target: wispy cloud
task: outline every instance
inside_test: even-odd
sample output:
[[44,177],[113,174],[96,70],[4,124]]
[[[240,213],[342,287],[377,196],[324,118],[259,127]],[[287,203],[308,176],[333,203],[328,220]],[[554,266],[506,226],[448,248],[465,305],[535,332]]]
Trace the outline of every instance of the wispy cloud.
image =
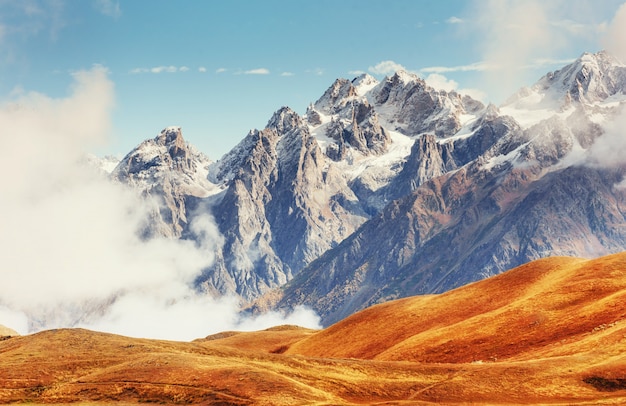
[[424,79],[427,84],[436,89],[441,90],[448,92],[454,91],[461,94],[466,94],[477,100],[483,101],[483,102],[487,101],[487,94],[480,90],[472,88],[459,88],[459,84],[455,80],[449,79],[443,75],[436,73],[431,73]]
[[305,72],[305,73],[312,74],[318,76],[320,76],[324,74],[324,70],[325,69],[317,67],[319,68],[309,69],[308,68]]
[[218,74],[226,72],[228,70],[225,68],[219,68],[214,72]]
[[349,73],[347,74],[354,75],[358,76],[363,74],[367,72],[360,70],[352,70],[347,72]]
[[460,18],[455,16],[452,16],[446,20],[447,23],[452,24],[459,24],[464,22],[464,20]]
[[165,72],[170,73],[174,73],[178,71],[178,68],[175,66],[157,66],[159,67],[154,67],[150,69],[151,73],[160,73]]
[[266,75],[270,74],[270,71],[268,69],[264,68],[255,68],[257,69],[253,69],[242,72],[247,75]]
[[407,69],[402,65],[390,60],[380,62],[374,66],[370,66],[367,70],[371,73],[379,75],[388,75],[393,74],[398,71],[407,71]]
[[296,75],[292,72],[284,71],[286,72],[282,72],[280,76],[287,77]]
[[132,74],[136,74],[151,73],[156,74],[165,73],[169,73],[186,72],[190,70],[187,66],[183,66],[179,67],[171,65],[169,66],[158,66],[150,68],[135,68],[129,71]]
[[12,45],[19,44],[20,41],[27,40],[38,37],[42,34],[47,33],[51,41],[56,41],[63,28],[67,25],[65,8],[66,4],[62,1],[6,1],[0,1],[0,14],[2,18],[3,35],[6,43],[10,41]]
[[626,62],[626,3],[624,3],[618,10],[609,25],[607,25],[607,31],[602,40],[602,44],[606,49],[612,53],[623,62]]
[[290,315],[271,313],[253,318],[241,316],[238,302],[233,298],[216,298],[198,291],[193,282],[213,259],[213,254],[222,242],[221,234],[211,217],[205,214],[194,216],[189,225],[199,243],[158,237],[144,238],[141,232],[151,217],[151,199],[117,182],[113,182],[85,164],[85,151],[106,140],[112,129],[112,113],[115,103],[114,86],[105,68],[96,67],[90,71],[75,72],[71,95],[58,100],[41,93],[27,92],[10,98],[8,104],[0,106],[0,126],[11,128],[12,137],[4,137],[0,155],[0,171],[20,173],[4,180],[0,201],[0,213],[12,213],[3,217],[0,229],[0,255],[3,265],[0,270],[0,320],[23,334],[49,328],[80,327],[129,335],[187,341],[221,331],[240,329],[260,329],[283,323],[319,327],[319,319],[310,311],[298,308]]
[[[466,65],[452,66],[437,66],[421,68],[419,71],[425,74],[437,74],[459,72],[481,72],[498,70],[503,68],[503,66],[483,61]],[[515,67],[515,69],[535,69],[545,67],[565,65],[570,63],[575,59],[571,58],[562,59],[554,58],[536,58],[529,63]]]
[[457,72],[480,71],[485,71],[494,69],[497,66],[484,62],[477,62],[471,64],[447,67],[445,66],[439,66],[427,67],[420,69],[420,72],[427,73],[442,73]]
[[532,61],[528,64],[522,66],[522,68],[528,69],[532,69],[545,67],[556,66],[560,66],[571,63],[576,59],[574,58],[561,59],[549,58],[537,58]]
[[602,2],[586,0],[573,1],[569,0],[475,0],[467,10],[468,14],[461,16],[465,21],[464,25],[475,39],[474,43],[479,57],[490,68],[484,70],[481,87],[486,88],[495,101],[504,99],[523,83],[536,79],[537,72],[532,72],[532,68],[539,68],[550,63],[549,58],[577,57],[580,51],[574,51],[581,42],[590,43],[597,41],[608,27],[602,15],[607,6]]
[[121,9],[118,1],[108,0],[94,0],[94,6],[98,11],[104,15],[117,19],[122,15]]
[[199,67],[198,70],[198,72],[202,73],[206,73],[207,71],[208,70],[204,67]]

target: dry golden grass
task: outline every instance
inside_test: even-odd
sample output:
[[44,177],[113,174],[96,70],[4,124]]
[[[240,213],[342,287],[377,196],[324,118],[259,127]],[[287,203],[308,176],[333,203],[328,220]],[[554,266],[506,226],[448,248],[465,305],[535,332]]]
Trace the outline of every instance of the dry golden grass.
[[287,326],[252,333],[223,333],[188,343],[136,339],[78,329],[49,331],[0,341],[0,402],[71,403],[105,404],[110,402],[179,404],[334,405],[363,404],[626,404],[626,253],[590,261],[568,258],[554,258],[537,261],[492,278],[440,295],[408,298],[371,307],[325,330],[315,331]]

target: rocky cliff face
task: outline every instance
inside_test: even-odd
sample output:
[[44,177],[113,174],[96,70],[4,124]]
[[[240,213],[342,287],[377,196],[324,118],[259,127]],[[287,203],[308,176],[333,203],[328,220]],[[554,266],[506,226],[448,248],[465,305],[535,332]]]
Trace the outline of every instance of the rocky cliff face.
[[215,187],[207,179],[208,166],[212,163],[208,158],[184,141],[180,127],[171,127],[164,129],[156,138],[145,141],[123,158],[111,173],[111,177],[116,180],[129,185],[141,192],[152,206],[152,218],[145,230],[146,235],[161,235],[176,238],[181,236],[188,223],[187,203],[190,199],[206,197],[214,191]]
[[187,230],[190,218],[200,213],[213,216],[225,244],[217,249],[215,263],[197,278],[198,286],[211,294],[236,294],[244,301],[251,301],[285,284],[278,307],[290,308],[303,303],[316,309],[326,325],[370,304],[417,293],[439,292],[497,273],[530,260],[551,255],[598,256],[626,248],[624,167],[604,165],[595,148],[604,141],[607,127],[618,118],[626,101],[626,69],[606,53],[586,54],[573,63],[542,78],[537,84],[519,92],[501,106],[486,105],[460,94],[433,89],[417,76],[402,71],[381,81],[365,74],[351,81],[339,78],[301,117],[286,106],[277,111],[262,130],[252,130],[236,147],[215,163],[208,160],[183,141],[179,128],[168,128],[153,140],[146,141],[122,160],[111,176],[137,188],[157,202],[149,232],[184,238],[194,238]]
[[225,182],[227,188],[221,200],[211,209],[226,240],[221,258],[213,269],[207,271],[201,283],[206,287],[215,287],[222,293],[235,292],[248,301],[285,283],[299,270],[354,231],[366,218],[342,176],[326,164],[326,159],[317,142],[302,119],[289,108],[282,108],[273,115],[265,129],[253,131],[213,169],[216,182]]
[[408,135],[417,135],[425,133],[433,133],[438,139],[453,135],[462,127],[462,114],[476,114],[485,107],[481,103],[467,96],[463,96],[455,92],[449,92],[433,89],[417,76],[406,72],[398,72],[376,86],[368,96],[376,108],[386,112],[384,119],[388,127]]
[[[469,282],[487,277],[537,258],[554,255],[593,257],[623,250],[626,246],[625,188],[621,187],[626,168],[589,165],[585,157],[594,144],[603,142],[603,127],[598,122],[598,113],[606,123],[615,119],[626,100],[626,80],[622,80],[619,66],[605,67],[606,53],[584,55],[570,66],[546,76],[533,88],[554,99],[569,102],[566,107],[547,111],[544,98],[531,105],[528,99],[507,104],[501,110],[526,118],[534,113],[533,119],[520,122],[491,105],[470,127],[440,141],[436,136],[422,136],[416,141],[402,170],[389,185],[389,197],[394,200],[338,247],[326,253],[296,276],[285,288],[279,306],[290,307],[296,304],[308,304],[321,314],[325,324],[330,324],[366,306],[391,299],[421,293],[442,292]],[[585,90],[576,98],[570,88],[563,90],[563,83]]]

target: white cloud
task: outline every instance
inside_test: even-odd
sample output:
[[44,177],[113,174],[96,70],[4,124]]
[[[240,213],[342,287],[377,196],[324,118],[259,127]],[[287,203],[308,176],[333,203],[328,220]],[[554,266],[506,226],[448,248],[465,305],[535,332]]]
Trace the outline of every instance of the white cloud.
[[95,0],[94,3],[95,8],[101,13],[107,16],[115,18],[119,18],[122,14],[120,6],[119,1],[107,0]]
[[208,70],[204,67],[199,67],[198,70],[198,72],[202,73],[206,73],[207,71]]
[[603,46],[623,62],[626,63],[626,2],[620,6],[612,20],[608,26],[602,41]]
[[572,63],[576,59],[572,58],[561,59],[549,58],[538,58],[533,60],[528,64],[522,66],[520,67],[524,69],[531,68],[531,69],[548,67],[555,66],[561,66]]
[[478,62],[470,64],[466,65],[454,66],[450,67],[440,66],[428,67],[420,69],[420,72],[427,73],[441,73],[458,72],[481,71],[492,70],[497,67],[485,62]]
[[509,96],[521,86],[537,81],[538,73],[532,69],[543,67],[537,61],[547,62],[550,58],[554,60],[577,57],[583,51],[575,50],[581,42],[591,43],[598,40],[600,36],[606,29],[606,23],[598,21],[607,7],[601,2],[585,0],[554,0],[550,1],[538,0],[476,0],[471,3],[472,7],[464,18],[467,34],[477,38],[475,42],[479,56],[489,68],[485,70],[480,87],[486,89],[495,101],[502,100]]
[[487,96],[484,92],[477,89],[465,88],[458,88],[458,84],[456,81],[449,79],[442,75],[437,73],[431,73],[424,79],[427,84],[436,89],[447,91],[445,92],[455,91],[460,94],[464,94],[468,95],[473,98],[481,101],[486,102]]
[[324,70],[325,69],[317,67],[319,68],[309,69],[308,69],[304,72],[309,73],[317,76],[321,76],[324,74]]
[[[111,111],[114,105],[114,87],[105,68],[96,67],[89,71],[75,72],[71,95],[57,100],[36,92],[13,94],[9,104],[0,106],[0,126],[12,129],[1,134],[0,171],[5,174],[0,202],[0,255],[3,265],[0,270],[0,323],[24,333],[46,328],[81,326],[135,336],[186,340],[255,323],[254,319],[241,318],[236,302],[229,298],[212,299],[194,290],[194,280],[212,260],[215,247],[222,242],[217,228],[208,215],[193,216],[191,227],[200,243],[162,238],[141,239],[140,231],[149,218],[150,202],[129,188],[109,180],[83,163],[85,151],[106,140],[111,128]],[[311,311],[298,311],[291,315],[264,316],[273,323],[320,323]]]
[[351,70],[353,71],[348,71],[348,74],[352,75],[359,76],[366,73],[365,71],[359,70]]
[[405,67],[395,62],[390,60],[380,62],[374,66],[370,66],[367,70],[371,73],[381,75],[391,75],[398,71],[408,71]]
[[610,122],[604,126],[604,133],[594,141],[594,143],[588,150],[587,162],[593,166],[609,168],[626,165],[626,154],[623,153],[626,149],[626,114],[626,109],[622,108],[615,120]]
[[253,69],[242,72],[247,75],[266,75],[270,74],[270,71],[268,69],[264,68],[255,68],[257,69]]
[[56,41],[61,31],[67,24],[65,9],[66,4],[62,1],[40,1],[30,0],[28,1],[0,1],[0,15],[4,17],[2,23],[5,37],[5,46],[10,43],[11,46],[19,47],[22,41],[27,41],[38,37],[42,34],[47,33],[52,41]]
[[[427,67],[420,69],[420,72],[425,73],[440,73],[463,72],[469,72],[473,71],[478,72],[492,71],[501,69],[501,66],[490,64],[486,62],[478,62],[472,64],[456,66],[437,66]],[[537,58],[526,64],[518,66],[517,69],[521,69],[538,68],[554,66],[561,66],[573,62],[574,58],[557,59],[553,58]]]
[[425,81],[432,87],[436,89],[440,89],[449,92],[458,88],[458,84],[456,81],[449,79],[442,75],[437,73],[432,73],[425,78]]
[[286,77],[294,76],[294,73],[286,71],[281,73],[281,76]]
[[218,68],[215,73],[217,73],[217,74],[226,72],[228,70],[225,68]]
[[452,24],[459,24],[464,22],[464,20],[455,16],[452,16],[446,20],[447,23]]
[[178,68],[174,66],[160,66],[156,67],[150,68],[150,72],[153,73],[160,73],[165,72],[170,73],[174,73],[178,71]]
[[[132,74],[136,74],[151,73],[155,74],[166,73],[188,72],[190,69],[186,66],[176,67],[178,66],[169,65],[171,66],[159,66],[148,68],[135,68],[128,71]],[[199,68],[199,71],[202,71],[203,68]]]

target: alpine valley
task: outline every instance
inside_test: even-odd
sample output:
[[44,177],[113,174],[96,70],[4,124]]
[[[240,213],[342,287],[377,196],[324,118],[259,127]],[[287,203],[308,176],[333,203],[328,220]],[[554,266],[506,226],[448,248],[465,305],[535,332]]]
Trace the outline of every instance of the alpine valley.
[[288,107],[278,108],[263,130],[251,130],[235,148],[214,162],[184,140],[180,127],[168,127],[127,154],[108,175],[115,179],[158,201],[144,234],[184,239],[196,239],[192,219],[210,215],[221,236],[213,264],[197,277],[196,288],[212,295],[235,294],[252,312],[308,305],[319,314],[325,327],[373,304],[415,295],[444,292],[547,256],[597,257],[626,250],[626,158],[622,131],[626,122],[626,67],[606,52],[584,55],[561,69],[547,74],[531,87],[521,89],[500,106],[486,105],[466,95],[434,89],[415,74],[400,71],[380,81],[366,74],[352,80],[338,79],[301,116]]

